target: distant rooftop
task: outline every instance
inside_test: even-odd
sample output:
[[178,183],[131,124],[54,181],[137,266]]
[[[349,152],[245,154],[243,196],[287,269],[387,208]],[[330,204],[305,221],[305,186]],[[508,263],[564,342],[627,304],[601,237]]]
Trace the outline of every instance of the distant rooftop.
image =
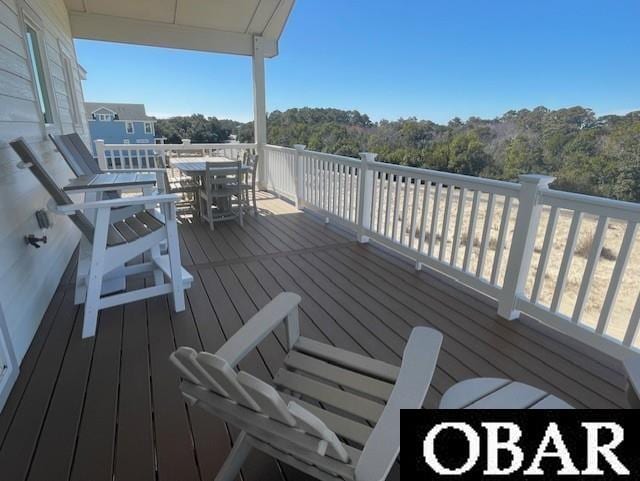
[[103,108],[107,109],[118,115],[118,120],[155,120],[155,118],[147,115],[144,104],[112,103],[89,102],[85,102],[85,109],[87,117],[90,121],[92,118],[92,113]]

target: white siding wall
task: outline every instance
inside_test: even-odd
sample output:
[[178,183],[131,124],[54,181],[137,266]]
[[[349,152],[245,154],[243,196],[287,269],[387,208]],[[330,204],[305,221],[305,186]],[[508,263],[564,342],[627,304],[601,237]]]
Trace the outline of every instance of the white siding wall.
[[[53,227],[46,231],[49,242],[39,249],[24,245],[23,236],[32,233],[40,235],[34,214],[36,210],[45,207],[49,197],[29,171],[17,169],[17,157],[9,146],[8,141],[18,136],[24,136],[45,162],[46,168],[59,183],[65,183],[72,175],[65,162],[54,149],[46,134],[77,131],[88,141],[82,93],[75,52],[70,32],[67,13],[63,0],[0,0],[0,303],[4,310],[11,338],[17,356],[20,361],[28,347],[79,239],[79,233],[66,218],[52,216]],[[46,47],[42,49],[48,79],[51,105],[56,124],[44,129],[33,86],[31,69],[24,40],[22,19],[23,11],[30,12],[42,28],[40,36]],[[79,111],[80,124],[74,125],[70,110],[69,87],[66,83],[63,67],[63,55],[70,59],[76,101]]]

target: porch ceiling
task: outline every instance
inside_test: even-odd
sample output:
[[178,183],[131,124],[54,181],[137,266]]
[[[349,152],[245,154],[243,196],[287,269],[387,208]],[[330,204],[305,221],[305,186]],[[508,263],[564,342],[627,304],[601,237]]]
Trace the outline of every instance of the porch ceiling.
[[68,10],[73,37],[80,38],[193,50],[246,55],[253,55],[253,35],[263,36],[264,57],[272,57],[278,54],[277,44],[295,0],[83,0],[64,0]]

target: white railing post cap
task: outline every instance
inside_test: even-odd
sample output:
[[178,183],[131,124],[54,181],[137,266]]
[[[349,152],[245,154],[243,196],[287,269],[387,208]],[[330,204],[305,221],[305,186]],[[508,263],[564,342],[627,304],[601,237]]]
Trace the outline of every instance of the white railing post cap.
[[540,186],[547,186],[553,182],[556,178],[552,176],[543,175],[535,174],[523,174],[519,176],[519,182],[522,183],[532,184],[536,184]]
[[294,144],[293,146],[296,150],[300,151],[305,149],[306,147],[306,145],[302,144]]
[[366,152],[359,153],[359,154],[362,160],[366,162],[374,162],[378,154],[374,153]]

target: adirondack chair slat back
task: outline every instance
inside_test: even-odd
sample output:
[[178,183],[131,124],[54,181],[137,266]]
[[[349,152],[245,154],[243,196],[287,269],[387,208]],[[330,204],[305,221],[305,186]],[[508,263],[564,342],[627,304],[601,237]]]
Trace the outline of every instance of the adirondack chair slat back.
[[[58,206],[74,204],[72,200],[67,193],[63,191],[45,169],[35,154],[31,149],[23,138],[19,138],[10,142],[11,146],[24,163],[47,191]],[[93,242],[94,228],[90,221],[83,213],[79,211],[69,216],[69,217],[89,241]]]
[[65,160],[73,172],[77,177],[91,173],[83,160],[77,154],[74,147],[66,135],[57,135],[49,134],[49,137]]
[[[302,430],[318,442],[315,454],[327,455],[343,463],[349,463],[351,459],[346,449],[335,433],[327,427],[322,420],[303,407],[294,402],[287,404],[278,391],[271,385],[243,371],[237,372],[223,359],[213,354],[205,352],[198,353],[190,347],[180,347],[169,358],[175,364],[186,380],[203,387],[247,409],[247,418],[252,413],[258,413],[282,424],[291,429]],[[249,433],[269,444],[269,439],[262,439],[260,432]]]
[[82,139],[76,132],[69,134],[65,134],[68,141],[74,148],[79,157],[87,166],[91,174],[98,174],[102,172],[96,160]]

